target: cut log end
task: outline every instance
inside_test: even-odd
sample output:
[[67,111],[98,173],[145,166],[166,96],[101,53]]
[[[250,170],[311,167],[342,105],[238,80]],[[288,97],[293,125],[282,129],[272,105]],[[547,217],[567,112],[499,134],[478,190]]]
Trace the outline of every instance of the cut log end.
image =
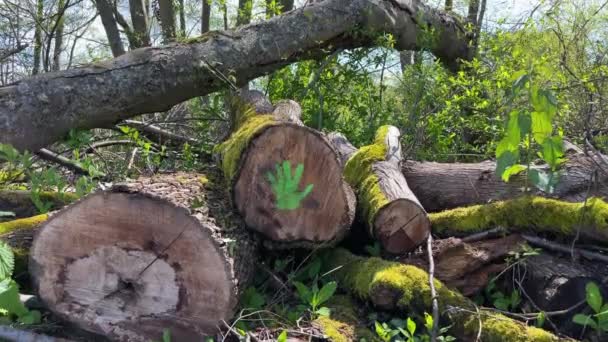
[[417,203],[407,199],[399,199],[392,202],[381,209],[376,216],[373,226],[375,229],[374,233],[376,237],[388,253],[399,254],[405,251],[410,251],[424,242],[430,231],[430,222],[424,209]]
[[164,329],[170,329],[175,340],[196,340],[215,332],[220,319],[230,319],[235,302],[235,285],[224,253],[214,242],[209,231],[185,209],[145,195],[114,192],[106,192],[92,195],[55,216],[40,229],[30,253],[30,269],[41,298],[52,311],[85,329],[121,341],[146,341],[159,339]]
[[284,123],[279,125],[268,127],[250,143],[244,155],[233,191],[235,205],[248,225],[272,240],[281,242],[286,247],[289,243],[304,242],[318,243],[337,241],[342,237],[354,219],[355,199],[351,189],[342,179],[342,169],[336,153],[326,140],[323,135],[309,128],[291,123]]

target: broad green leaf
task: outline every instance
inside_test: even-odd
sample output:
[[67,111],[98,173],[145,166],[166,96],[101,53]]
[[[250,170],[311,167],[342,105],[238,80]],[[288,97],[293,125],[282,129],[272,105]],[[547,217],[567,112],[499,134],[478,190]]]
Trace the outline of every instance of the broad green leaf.
[[597,313],[601,312],[601,309],[603,304],[603,300],[600,291],[599,287],[594,282],[590,282],[586,284],[586,299],[589,306]]
[[19,317],[25,315],[28,311],[20,300],[17,283],[11,279],[7,278],[0,282],[0,308],[7,310],[11,314],[13,314]]
[[514,74],[515,80],[513,83],[512,87],[512,91],[513,95],[516,95],[525,85],[529,80],[529,76],[524,69],[519,71]]
[[530,114],[527,112],[522,112],[519,112],[518,121],[519,128],[520,130],[520,134],[522,138],[526,135],[530,133],[531,131],[532,120]]
[[563,159],[564,154],[563,151],[563,142],[561,136],[551,136],[553,137],[546,138],[542,144],[542,157],[547,163],[551,168],[552,171],[555,171]]
[[535,95],[532,96],[532,103],[535,111],[542,112],[546,113],[551,120],[557,111],[557,101],[554,96],[550,90],[542,89],[534,89],[533,91]]
[[552,131],[551,117],[547,113],[538,111],[534,111],[531,113],[532,125],[532,135],[534,139],[538,144],[542,144],[546,138],[547,138],[551,135]]
[[244,308],[255,309],[261,309],[265,303],[265,299],[263,295],[259,293],[255,287],[248,287],[243,294],[242,301],[242,305]]
[[297,282],[293,282],[293,283],[296,288],[300,298],[305,302],[307,303],[311,303],[312,299],[312,293],[310,289],[305,285],[303,283],[299,282],[295,281]]
[[10,279],[12,275],[14,268],[14,254],[10,246],[4,242],[0,240],[0,280]]
[[278,342],[285,342],[287,341],[287,337],[288,337],[287,331],[283,330],[285,331],[282,331],[280,335],[278,336],[277,341]]
[[497,157],[497,161],[496,172],[497,175],[502,178],[502,176],[507,169],[518,161],[519,157],[519,153],[517,152],[509,151],[505,151]]
[[528,178],[532,184],[540,190],[550,194],[554,192],[554,187],[557,182],[559,178],[559,173],[555,172],[550,172],[548,173],[541,170],[535,169],[531,169],[528,174]]
[[320,258],[315,258],[308,268],[308,275],[310,279],[314,278],[319,275],[320,270],[322,265],[321,260]]
[[335,292],[337,288],[337,284],[334,280],[330,282],[326,283],[320,290],[318,294],[318,304],[321,304],[325,302],[332,297]]
[[416,324],[412,319],[408,317],[407,321],[406,322],[406,326],[408,331],[412,336],[415,334],[416,328]]
[[516,164],[509,167],[502,173],[501,177],[503,181],[508,182],[511,176],[518,174],[525,170],[526,170],[527,166],[520,164]]
[[324,316],[326,317],[330,316],[331,312],[331,310],[329,308],[325,307],[320,307],[316,312],[316,314],[320,316]]
[[[27,325],[38,324],[41,322],[41,314],[40,312],[36,310],[32,310],[23,315],[18,317],[18,321],[23,324]],[[164,340],[162,341],[166,342],[170,342],[170,339],[166,341]]]
[[593,319],[591,316],[580,314],[576,314],[572,319],[573,322],[584,326],[589,326],[595,329],[597,329],[597,324]]
[[424,314],[425,322],[425,326],[427,330],[427,331],[431,331],[433,327],[434,321],[433,316],[425,312]]

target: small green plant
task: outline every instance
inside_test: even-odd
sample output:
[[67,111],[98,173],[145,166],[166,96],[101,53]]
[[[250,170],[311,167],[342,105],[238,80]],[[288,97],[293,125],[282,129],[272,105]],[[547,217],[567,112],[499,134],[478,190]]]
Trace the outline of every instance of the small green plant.
[[14,255],[10,247],[5,242],[0,242],[0,313],[2,316],[0,320],[5,323],[11,323],[15,321],[19,323],[28,325],[40,323],[41,319],[41,315],[39,311],[27,309],[20,300],[19,293],[19,285],[11,278],[14,270]]
[[[382,341],[389,342],[430,342],[430,334],[433,328],[434,322],[433,316],[425,312],[424,315],[424,326],[427,332],[416,334],[418,330],[417,323],[410,316],[405,320],[395,318],[391,319],[389,323],[375,321],[374,328],[376,334]],[[444,342],[449,342],[456,341],[454,337],[447,334],[450,326],[438,328],[437,341]]]
[[254,310],[259,310],[263,308],[266,302],[264,295],[258,291],[255,287],[251,286],[246,289],[243,293],[241,300],[241,307]]
[[513,290],[509,296],[496,288],[496,284],[494,280],[493,280],[488,283],[485,289],[486,296],[492,300],[492,304],[498,309],[504,311],[509,311],[513,310],[517,308],[521,302],[521,296],[518,290]]
[[314,317],[315,316],[330,316],[330,309],[326,307],[321,307],[321,305],[329,300],[334,294],[337,288],[337,283],[333,281],[326,283],[320,288],[319,288],[316,280],[311,288],[300,282],[294,281],[293,283],[297,290],[300,299],[306,306],[307,304]]
[[[522,90],[526,90],[529,105],[525,108],[512,110],[509,114],[505,134],[498,144],[496,150],[497,165],[496,172],[505,182],[509,181],[510,177],[525,171],[527,180],[539,189],[548,193],[552,193],[559,179],[558,168],[564,160],[562,135],[553,135],[553,120],[557,111],[557,101],[551,90],[539,88],[532,80],[531,73],[521,70],[515,74],[511,92],[511,101],[515,101]],[[550,170],[546,172],[530,167],[536,155],[546,162]],[[525,154],[522,159],[521,152],[522,148]],[[522,160],[525,164],[521,164]]]
[[304,169],[303,164],[298,164],[293,175],[290,161],[285,160],[282,164],[276,164],[276,175],[274,175],[270,172],[267,173],[267,178],[270,183],[276,199],[276,207],[281,210],[292,210],[297,209],[304,198],[309,195],[313,188],[313,184],[308,184],[302,192],[298,190],[299,185]]
[[285,331],[282,331],[280,335],[278,336],[277,341],[278,342],[285,342],[287,341],[287,337],[288,337],[287,331],[283,330]]
[[580,314],[576,314],[572,319],[574,323],[581,325],[585,327],[588,326],[594,329],[596,333],[600,336],[608,331],[608,303],[604,303],[599,287],[593,282],[586,283],[586,302],[593,311],[594,313],[590,315]]

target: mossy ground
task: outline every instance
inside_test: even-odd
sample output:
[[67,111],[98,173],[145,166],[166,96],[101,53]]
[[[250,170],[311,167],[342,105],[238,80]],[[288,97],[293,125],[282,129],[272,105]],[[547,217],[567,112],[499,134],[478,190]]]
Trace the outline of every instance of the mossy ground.
[[[413,266],[387,261],[376,257],[368,258],[358,257],[343,249],[336,249],[328,252],[326,256],[328,269],[337,269],[332,275],[341,287],[363,300],[369,300],[376,304],[381,304],[384,308],[396,310],[413,310],[431,312],[431,292],[428,275],[425,271]],[[440,306],[440,312],[447,312],[446,316],[453,325],[453,334],[457,335],[462,340],[476,336],[481,322],[481,340],[485,342],[535,342],[566,341],[544,330],[526,326],[522,323],[491,311],[482,310],[478,311],[474,303],[457,292],[451,290],[438,281],[434,281]]]
[[390,126],[382,126],[377,131],[373,144],[361,148],[350,157],[345,166],[344,171],[344,176],[346,180],[355,190],[357,197],[359,209],[358,211],[369,226],[372,227],[376,215],[381,208],[389,203],[387,198],[380,188],[378,177],[372,171],[372,166],[375,162],[384,161],[387,153],[387,147],[385,143],[385,139]]
[[579,227],[584,227],[600,237],[604,237],[608,242],[608,203],[596,198],[591,198],[585,203],[573,203],[539,197],[525,196],[519,198],[487,204],[453,209],[429,215],[434,233],[444,236],[453,235],[465,235],[489,229],[495,227],[503,227],[508,229],[521,230],[529,229],[538,232],[546,232],[567,235],[574,235]]
[[31,217],[19,219],[11,221],[0,223],[0,235],[7,234],[17,230],[28,229],[32,229],[36,227],[48,219],[48,214],[42,214]]

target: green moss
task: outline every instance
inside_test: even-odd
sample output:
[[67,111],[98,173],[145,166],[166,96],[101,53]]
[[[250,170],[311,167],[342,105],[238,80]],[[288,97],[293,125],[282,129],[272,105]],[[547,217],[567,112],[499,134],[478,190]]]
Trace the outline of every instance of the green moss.
[[[331,269],[338,269],[332,275],[341,287],[364,300],[369,300],[373,303],[387,309],[402,310],[417,310],[421,313],[431,311],[431,291],[428,282],[428,273],[414,266],[387,261],[379,258],[365,258],[356,256],[343,249],[336,249],[328,252],[326,259],[328,263],[327,267]],[[454,334],[458,335],[463,340],[477,335],[480,320],[483,328],[481,335],[484,342],[521,342],[525,341],[538,342],[561,341],[558,337],[546,331],[526,326],[522,323],[491,311],[479,310],[479,315],[474,303],[457,292],[449,289],[439,281],[434,281],[440,306],[440,312],[448,312],[447,316],[453,325]]]
[[241,156],[253,137],[262,130],[268,127],[279,124],[272,115],[254,115],[246,114],[237,119],[237,125],[238,129],[232,134],[228,140],[216,146],[215,152],[221,154],[222,163],[221,167],[226,179],[232,181],[237,172]]
[[351,325],[341,321],[335,320],[329,317],[318,317],[314,322],[320,327],[324,334],[330,341],[339,342],[347,342],[355,340],[354,338],[355,334],[355,328]]
[[608,204],[600,199],[594,198],[589,199],[586,204],[582,203],[573,203],[539,197],[525,196],[519,198],[487,204],[453,209],[429,215],[435,233],[443,235],[462,235],[482,231],[494,227],[504,227],[510,229],[522,230],[529,229],[538,232],[548,232],[569,235],[575,234],[578,227],[585,227],[583,233],[603,237],[608,241]]
[[373,144],[361,148],[350,157],[345,166],[344,172],[344,176],[347,182],[355,189],[357,196],[359,211],[366,222],[372,227],[377,213],[381,208],[389,203],[379,184],[379,179],[372,171],[372,166],[375,162],[384,161],[386,157],[387,147],[385,143],[385,139],[390,126],[382,126],[377,131]]
[[345,295],[334,295],[325,305],[331,309],[331,317],[319,317],[314,322],[322,331],[324,335],[326,335],[330,341],[346,342],[347,341],[357,341],[364,338],[368,341],[379,341],[377,337],[366,327],[361,322],[357,306],[349,296]]
[[11,221],[0,223],[0,235],[6,234],[12,232],[16,230],[27,229],[32,229],[44,222],[48,219],[48,214],[41,214],[32,217],[19,219]]

